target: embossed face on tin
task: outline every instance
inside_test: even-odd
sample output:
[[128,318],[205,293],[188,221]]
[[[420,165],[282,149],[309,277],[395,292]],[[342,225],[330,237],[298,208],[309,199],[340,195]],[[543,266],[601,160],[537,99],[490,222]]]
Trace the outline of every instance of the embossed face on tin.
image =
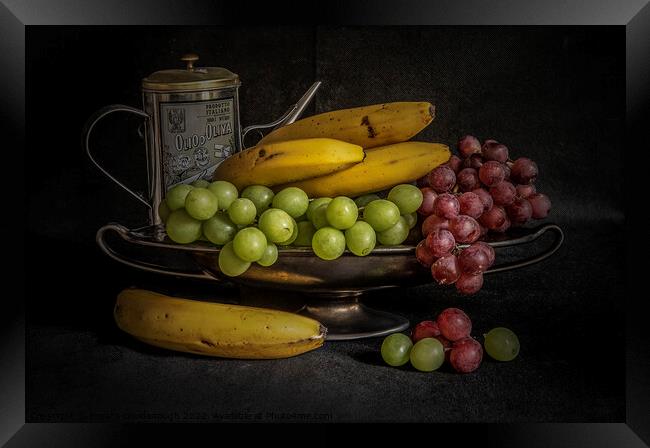
[[185,108],[169,108],[167,116],[168,132],[173,133],[185,133]]

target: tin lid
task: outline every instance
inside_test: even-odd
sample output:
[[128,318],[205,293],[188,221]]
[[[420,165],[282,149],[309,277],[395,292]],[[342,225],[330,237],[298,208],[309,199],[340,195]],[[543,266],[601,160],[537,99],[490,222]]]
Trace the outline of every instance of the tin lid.
[[144,90],[161,91],[199,91],[230,86],[240,86],[239,76],[224,68],[220,67],[195,67],[194,64],[199,58],[197,54],[186,54],[180,58],[187,63],[186,69],[172,69],[156,71],[142,80],[142,86]]

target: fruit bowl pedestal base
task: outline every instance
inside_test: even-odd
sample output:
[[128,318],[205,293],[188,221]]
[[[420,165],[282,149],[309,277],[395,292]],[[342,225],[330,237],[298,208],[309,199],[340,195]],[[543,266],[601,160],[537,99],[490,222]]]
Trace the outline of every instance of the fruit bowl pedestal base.
[[297,313],[315,319],[324,325],[328,330],[326,339],[330,341],[337,340],[349,340],[383,336],[405,330],[410,326],[409,320],[401,316],[391,313],[374,309],[363,304],[360,300],[365,294],[360,291],[356,291],[310,294],[264,289],[240,285],[240,305],[272,308]]
[[401,316],[367,307],[356,298],[334,302],[312,302],[305,305],[298,313],[318,320],[328,328],[327,340],[349,340],[383,336],[408,329],[410,325],[409,320]]

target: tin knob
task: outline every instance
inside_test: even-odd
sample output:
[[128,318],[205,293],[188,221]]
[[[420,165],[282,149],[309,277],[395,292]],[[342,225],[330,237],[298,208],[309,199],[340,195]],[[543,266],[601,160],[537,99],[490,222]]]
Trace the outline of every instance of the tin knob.
[[181,60],[186,62],[187,64],[187,70],[189,71],[193,71],[194,69],[194,63],[199,60],[199,56],[193,53],[189,53],[184,55],[181,58]]

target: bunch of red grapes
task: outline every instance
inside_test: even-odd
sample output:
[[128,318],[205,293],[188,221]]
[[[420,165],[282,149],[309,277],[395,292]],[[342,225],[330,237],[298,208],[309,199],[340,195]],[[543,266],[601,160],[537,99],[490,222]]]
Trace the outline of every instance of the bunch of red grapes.
[[[452,155],[448,162],[436,168],[417,182],[423,194],[423,201],[418,213],[426,218],[422,225],[423,240],[417,245],[416,256],[420,263],[431,269],[432,276],[440,284],[455,284],[458,291],[463,294],[473,294],[479,291],[483,284],[483,273],[494,263],[495,253],[491,246],[479,240],[490,232],[504,232],[513,227],[522,226],[530,220],[546,218],[552,205],[547,195],[537,193],[534,183],[538,174],[536,162],[524,157],[511,161],[508,148],[495,140],[486,140],[482,146],[476,137],[468,135],[459,139],[458,148],[460,156]],[[459,245],[467,245],[463,250]]]
[[483,355],[483,349],[480,343],[471,337],[472,323],[469,317],[462,310],[455,308],[447,308],[441,312],[434,321],[428,320],[421,322],[414,327],[411,334],[413,344],[424,338],[434,338],[439,340],[444,347],[445,359],[458,373],[468,373],[474,371],[480,366]]

